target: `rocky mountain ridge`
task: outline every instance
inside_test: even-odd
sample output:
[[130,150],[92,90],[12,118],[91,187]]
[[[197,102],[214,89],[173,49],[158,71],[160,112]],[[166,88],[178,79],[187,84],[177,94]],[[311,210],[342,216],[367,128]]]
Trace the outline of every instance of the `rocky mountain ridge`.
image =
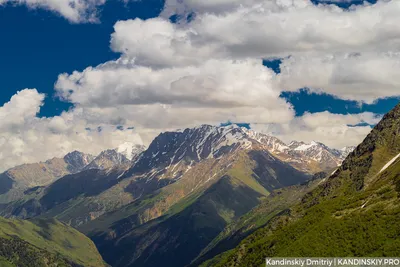
[[351,146],[340,149],[333,149],[319,142],[314,141],[307,143],[300,141],[293,141],[288,144],[285,143],[276,137],[268,134],[258,133],[251,130],[244,129],[245,132],[252,138],[267,146],[267,150],[285,162],[287,162],[300,170],[313,173],[329,170],[340,166],[342,161],[347,157],[347,155],[353,151],[355,147]]

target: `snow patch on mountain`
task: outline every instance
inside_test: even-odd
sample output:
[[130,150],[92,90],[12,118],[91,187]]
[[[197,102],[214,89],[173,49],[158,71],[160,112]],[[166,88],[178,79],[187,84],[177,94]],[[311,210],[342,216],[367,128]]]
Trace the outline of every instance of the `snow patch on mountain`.
[[250,130],[243,128],[243,129],[248,136],[262,144],[267,146],[269,151],[273,153],[276,152],[285,152],[290,150],[290,147],[288,146],[283,142],[279,139],[271,135],[267,134],[260,133]]
[[313,141],[311,144],[303,144],[295,148],[294,150],[299,151],[306,151],[311,148],[317,145],[316,142]]
[[379,173],[382,173],[384,171],[389,167],[400,157],[400,153],[392,159],[381,169]]

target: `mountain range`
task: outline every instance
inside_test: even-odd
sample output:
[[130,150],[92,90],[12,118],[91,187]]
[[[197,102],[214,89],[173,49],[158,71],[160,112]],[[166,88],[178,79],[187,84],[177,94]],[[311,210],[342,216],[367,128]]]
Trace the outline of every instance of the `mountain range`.
[[[269,135],[257,133],[234,125],[227,127],[217,127],[204,125],[199,127],[179,132],[164,133],[157,137],[152,143],[147,150],[144,146],[125,143],[115,149],[103,151],[96,157],[75,151],[60,159],[56,158],[43,163],[22,165],[9,170],[1,175],[0,182],[5,185],[0,199],[6,208],[0,214],[7,216],[16,216],[20,218],[26,218],[39,215],[50,210],[54,207],[53,202],[50,206],[46,200],[50,197],[43,197],[58,189],[62,190],[65,183],[70,186],[72,195],[64,199],[70,201],[78,199],[83,192],[88,196],[88,189],[76,190],[73,186],[87,181],[87,186],[96,188],[92,180],[96,177],[105,176],[96,182],[100,188],[104,188],[104,192],[86,197],[78,203],[69,203],[68,206],[74,205],[74,211],[78,207],[87,210],[84,219],[72,217],[77,222],[67,221],[73,225],[81,224],[98,216],[103,213],[127,204],[133,201],[140,195],[139,191],[145,194],[177,180],[193,165],[210,158],[218,157],[217,153],[224,153],[220,148],[231,150],[235,147],[258,146],[258,149],[267,151],[275,157],[301,171],[310,173],[314,171],[327,170],[337,167],[348,151],[331,149],[320,143],[313,142],[309,145],[302,142],[293,142],[288,146],[277,138]],[[129,182],[140,174],[150,180],[150,176],[159,176],[163,178],[161,185],[147,182],[142,186]],[[13,204],[7,205],[17,200],[17,207]],[[96,204],[97,208],[93,208],[93,200]],[[61,197],[63,194],[54,193]],[[61,163],[56,166],[54,162]],[[109,195],[112,190],[114,195]],[[175,177],[164,177],[167,175]],[[61,181],[56,181],[62,177]]]
[[116,166],[123,166],[130,167],[131,159],[135,160],[140,153],[145,150],[145,146],[128,143],[126,143],[115,149],[112,149],[101,152],[97,157],[77,151],[70,152],[62,158],[54,158],[41,163],[24,164],[10,169],[5,172],[0,174],[0,205],[23,198],[25,191],[49,185],[64,176],[71,174],[75,174],[88,169],[107,169]]
[[[342,186],[332,178],[346,174],[345,178],[336,178],[340,181],[355,177],[346,171],[355,163],[354,170],[362,169],[369,161],[358,161],[354,158],[364,157],[367,152],[373,153],[374,145],[360,153],[360,144],[353,153],[353,147],[336,150],[317,142],[306,143],[294,141],[287,144],[275,137],[233,125],[222,127],[203,125],[198,127],[179,131],[162,133],[154,139],[147,149],[141,146],[124,144],[116,149],[104,151],[87,163],[61,177],[54,176],[52,180],[32,187],[26,186],[24,191],[16,198],[4,202],[0,208],[0,215],[9,218],[50,220],[55,219],[74,227],[91,238],[105,261],[112,266],[155,266],[167,263],[171,266],[229,266],[243,257],[251,259],[260,257],[240,248],[244,242],[252,252],[260,233],[274,233],[305,217],[307,210],[319,205],[320,199],[331,201],[328,196],[334,191],[342,193],[351,187],[347,182]],[[383,168],[393,154],[388,152],[376,166]],[[235,266],[257,266],[258,262],[245,261]],[[386,137],[376,138],[380,145]],[[261,251],[261,259],[270,252]],[[382,127],[388,116],[376,127]],[[397,134],[392,127],[391,133]]]

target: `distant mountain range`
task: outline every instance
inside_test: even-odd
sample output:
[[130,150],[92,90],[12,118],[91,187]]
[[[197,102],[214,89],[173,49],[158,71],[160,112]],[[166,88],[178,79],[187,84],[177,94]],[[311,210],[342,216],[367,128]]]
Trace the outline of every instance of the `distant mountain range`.
[[131,160],[126,157],[133,159],[145,150],[145,146],[126,143],[121,147],[111,150],[104,151],[96,157],[92,155],[76,151],[69,153],[62,158],[54,158],[44,162],[29,164],[24,164],[10,169],[0,175],[0,204],[16,200],[22,197],[25,190],[33,188],[46,186],[66,175],[73,174],[89,169],[107,169],[116,166],[124,165],[129,169]]
[[[30,188],[46,186],[66,175],[70,174],[74,174],[84,170],[95,169],[105,170],[118,166],[122,168],[130,168],[139,158],[146,149],[145,146],[127,142],[122,144],[118,148],[108,150],[101,152],[97,157],[77,151],[72,152],[68,154],[63,158],[54,158],[45,162],[30,164],[26,164],[12,168],[0,175],[0,204],[9,202],[21,198],[24,191]],[[202,130],[205,137],[213,131],[222,131],[225,129],[236,128],[235,136],[231,136],[231,142],[235,142],[240,140],[249,142],[256,141],[266,150],[281,160],[288,163],[298,170],[311,173],[333,169],[340,165],[342,161],[355,147],[348,147],[338,150],[329,148],[321,143],[315,142],[308,144],[301,142],[294,141],[287,145],[276,137],[233,126],[227,127],[215,127],[205,125],[197,128]],[[170,161],[174,156],[170,150],[167,155],[164,151],[163,157]],[[210,148],[205,149],[200,153],[206,153],[206,149],[218,149],[217,145],[213,144]],[[196,150],[203,149],[203,145],[200,141]],[[152,148],[156,154],[157,148]],[[185,149],[185,144],[180,147]],[[199,156],[193,160],[199,160]]]

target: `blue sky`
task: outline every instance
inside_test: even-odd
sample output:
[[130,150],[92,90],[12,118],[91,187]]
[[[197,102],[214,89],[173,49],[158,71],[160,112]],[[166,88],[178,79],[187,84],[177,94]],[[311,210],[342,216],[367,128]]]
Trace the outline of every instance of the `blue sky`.
[[[7,118],[0,128],[0,150],[10,152],[0,156],[1,169],[21,163],[42,160],[77,149],[95,154],[106,148],[112,148],[125,141],[149,143],[159,132],[206,123],[218,125],[232,122],[276,135],[286,141],[293,139],[308,141],[316,140],[337,148],[358,143],[381,117],[399,102],[398,80],[400,35],[395,28],[382,31],[386,27],[397,24],[396,10],[400,8],[396,1],[296,0],[292,2],[252,0],[213,1],[145,0],[88,0],[79,8],[77,0],[72,7],[67,0],[39,1],[39,6],[32,6],[29,0],[25,0],[19,5],[7,0],[0,7],[0,70],[2,74],[0,96],[0,118]],[[256,4],[264,5],[261,13]]]
[[2,41],[0,45],[0,70],[2,74],[0,98],[1,103],[7,102],[16,91],[26,88],[37,88],[40,92],[47,93],[46,103],[41,110],[40,116],[51,116],[58,115],[61,111],[69,108],[70,104],[59,101],[54,96],[54,85],[60,73],[82,70],[88,66],[101,64],[106,61],[118,58],[118,54],[112,52],[109,46],[110,35],[113,31],[115,21],[138,17],[144,19],[158,16],[165,2],[158,0],[134,1],[126,3],[115,0],[106,3],[101,12],[101,23],[94,23],[74,24],[62,17],[43,9],[32,9],[25,6],[16,6],[12,5],[0,6],[0,31],[2,35]]

